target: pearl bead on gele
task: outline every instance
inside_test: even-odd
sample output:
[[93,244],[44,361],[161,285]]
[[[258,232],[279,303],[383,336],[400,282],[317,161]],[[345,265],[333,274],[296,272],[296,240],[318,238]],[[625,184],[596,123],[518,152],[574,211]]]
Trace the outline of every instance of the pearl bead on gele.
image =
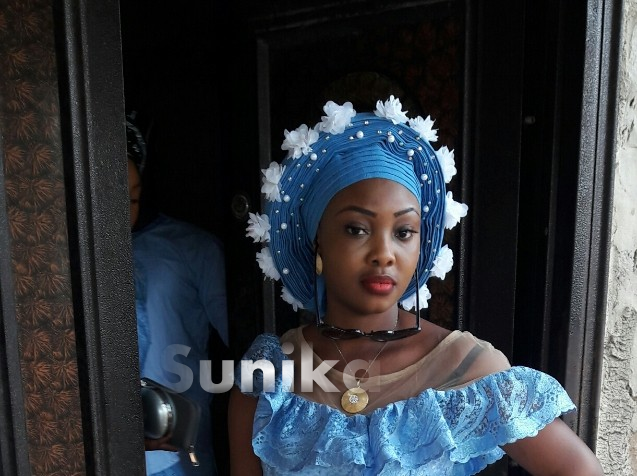
[[283,199],[285,202],[289,202],[290,201],[290,197],[289,195],[285,195],[283,198]]
[[407,156],[409,157],[413,157],[414,153],[415,153],[413,149],[409,149],[407,152]]
[[389,135],[388,137],[388,141],[391,143],[393,143],[395,141],[395,137],[393,135]]
[[356,137],[359,139],[363,138],[364,136],[364,135],[363,131],[359,131],[356,133]]
[[317,160],[317,155],[316,153],[312,153],[310,156],[310,160],[315,161]]
[[280,227],[282,230],[286,230],[287,228],[287,223],[281,223]]
[[283,268],[282,273],[286,275],[289,274],[289,269],[287,268]]

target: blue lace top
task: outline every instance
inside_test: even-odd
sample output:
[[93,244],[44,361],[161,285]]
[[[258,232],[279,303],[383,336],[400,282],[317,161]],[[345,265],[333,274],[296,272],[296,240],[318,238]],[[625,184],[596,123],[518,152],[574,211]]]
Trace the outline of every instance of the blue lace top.
[[[258,370],[241,386],[241,367],[237,367],[235,382],[244,393],[258,398],[253,427],[253,446],[255,453],[261,460],[264,475],[302,474],[307,475],[473,475],[502,457],[504,453],[500,446],[535,434],[558,416],[576,409],[566,392],[555,379],[545,373],[524,367],[513,367],[472,380],[462,387],[443,390],[426,388],[409,398],[391,402],[366,414],[348,414],[333,406],[311,400],[290,390],[289,366],[281,365],[290,358],[282,351],[279,336],[264,334],[257,337],[243,359],[255,361],[263,359],[272,363],[275,370],[274,389]],[[250,380],[254,388],[246,387]],[[407,380],[414,381],[413,375]]]

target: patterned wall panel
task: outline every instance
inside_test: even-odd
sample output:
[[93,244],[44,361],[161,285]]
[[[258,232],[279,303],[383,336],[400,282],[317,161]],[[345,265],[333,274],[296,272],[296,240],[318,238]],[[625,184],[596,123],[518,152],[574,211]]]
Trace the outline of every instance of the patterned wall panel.
[[65,193],[59,121],[58,89],[51,3],[45,0],[3,0],[0,4],[0,126],[3,138],[5,189],[11,246],[11,260],[19,334],[19,347],[31,470],[33,475],[85,475],[85,464],[78,382],[77,362],[67,237]]

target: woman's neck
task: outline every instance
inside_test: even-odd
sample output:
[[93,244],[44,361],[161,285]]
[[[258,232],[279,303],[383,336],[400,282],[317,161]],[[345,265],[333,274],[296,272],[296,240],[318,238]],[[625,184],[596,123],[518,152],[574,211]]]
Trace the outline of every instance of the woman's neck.
[[375,331],[394,330],[398,327],[399,319],[399,309],[396,307],[379,314],[369,314],[365,315],[335,311],[328,309],[326,313],[321,320],[323,323],[343,329],[357,329],[363,332],[367,333]]

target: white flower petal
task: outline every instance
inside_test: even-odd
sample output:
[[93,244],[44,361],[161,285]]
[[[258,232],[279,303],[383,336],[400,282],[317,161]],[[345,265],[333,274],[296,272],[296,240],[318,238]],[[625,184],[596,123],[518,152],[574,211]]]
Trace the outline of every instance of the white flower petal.
[[290,133],[287,129],[284,132],[285,139],[280,148],[288,151],[288,157],[292,157],[293,159],[297,159],[306,154],[312,152],[311,145],[317,141],[319,137],[319,133],[314,129],[309,129],[306,124],[303,124]]
[[[424,309],[428,307],[428,300],[431,298],[431,294],[426,284],[423,284],[419,290],[419,299],[420,309]],[[416,308],[416,293],[415,293],[401,301],[401,306],[406,310],[411,310]]]
[[304,308],[301,302],[294,297],[285,286],[282,289],[281,298],[286,302],[292,305],[293,309],[295,312],[299,309],[303,309]]
[[449,150],[446,146],[442,146],[439,150],[435,152],[442,169],[445,183],[449,183],[457,171],[455,165],[454,154],[454,150]]
[[276,268],[269,248],[264,246],[261,251],[256,253],[258,264],[265,276],[274,280],[280,280],[280,275]]
[[452,192],[448,191],[446,197],[446,203],[445,216],[444,220],[446,229],[451,229],[459,222],[461,218],[467,216],[468,207],[466,204],[460,203],[453,200]]
[[261,188],[261,191],[269,201],[275,201],[279,202],[281,201],[279,185],[280,180],[285,170],[286,166],[282,166],[273,160],[267,169],[261,169],[263,175],[262,180],[263,184]]
[[430,142],[434,142],[438,140],[437,129],[433,129],[434,122],[429,115],[425,120],[420,115],[415,118],[409,120],[409,124],[411,128],[415,130],[421,137]]
[[252,238],[254,242],[269,242],[270,238],[270,232],[271,226],[269,222],[269,216],[266,214],[258,214],[249,213],[247,232],[246,236]]
[[446,244],[439,251],[439,252],[433,263],[433,266],[431,270],[431,275],[437,277],[441,279],[445,278],[447,272],[451,270],[453,266],[453,253],[451,249],[450,250]]
[[318,130],[331,134],[338,134],[343,133],[346,128],[350,123],[352,118],[356,115],[356,113],[351,102],[345,102],[342,106],[332,101],[328,101],[323,108],[323,109],[327,116],[322,116],[322,120],[317,126]]
[[376,109],[374,112],[376,116],[385,118],[392,121],[394,124],[405,123],[409,120],[406,114],[407,111],[403,112],[402,109],[402,105],[399,99],[391,95],[389,99],[383,103],[383,102],[379,100],[376,105]]

